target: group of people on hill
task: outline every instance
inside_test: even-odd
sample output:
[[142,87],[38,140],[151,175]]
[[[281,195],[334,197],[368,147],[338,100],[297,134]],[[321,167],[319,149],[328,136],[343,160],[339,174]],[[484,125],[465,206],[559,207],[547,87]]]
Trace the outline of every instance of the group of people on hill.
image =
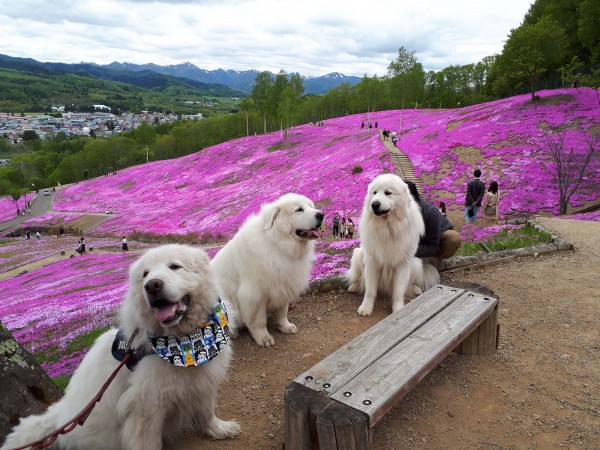
[[339,213],[335,212],[333,219],[333,236],[336,237],[349,239],[353,239],[355,227],[353,220],[350,218],[340,217]]

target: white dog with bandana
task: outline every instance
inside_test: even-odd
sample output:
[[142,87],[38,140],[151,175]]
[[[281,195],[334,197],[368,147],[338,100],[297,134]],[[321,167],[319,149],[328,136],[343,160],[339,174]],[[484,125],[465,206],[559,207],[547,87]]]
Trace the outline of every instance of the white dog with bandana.
[[[138,330],[133,343],[138,361],[133,370],[123,367],[83,425],[57,438],[58,447],[72,449],[132,449],[159,450],[168,441],[181,436],[182,428],[194,422],[204,434],[215,439],[233,438],[239,434],[241,428],[236,422],[220,420],[214,413],[219,385],[225,376],[232,356],[231,345],[225,345],[228,328],[226,315],[220,303],[206,253],[200,249],[181,245],[166,245],[148,251],[131,266],[129,273],[129,291],[120,311],[121,334],[124,340],[115,339],[118,330],[110,330],[98,338],[73,375],[64,397],[44,414],[23,419],[8,436],[2,449],[15,448],[40,439],[69,421],[86,406],[119,364],[112,351],[117,350]],[[209,330],[211,336],[219,332],[223,344],[220,348],[197,337]],[[211,357],[207,358],[209,348],[203,347],[210,344]]]

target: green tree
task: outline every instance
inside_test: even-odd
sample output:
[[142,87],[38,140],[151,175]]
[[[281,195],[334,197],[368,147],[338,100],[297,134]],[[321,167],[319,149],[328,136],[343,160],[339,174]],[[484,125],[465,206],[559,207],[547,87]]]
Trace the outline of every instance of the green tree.
[[414,51],[407,51],[404,47],[400,47],[397,59],[390,63],[387,69],[390,82],[391,96],[395,98],[398,106],[412,104],[423,100],[425,84],[425,73],[423,69],[422,64],[418,62]]
[[33,130],[25,130],[21,136],[23,141],[31,141],[38,140],[39,138],[38,134]]
[[581,2],[579,9],[579,15],[577,35],[583,46],[590,52],[593,62],[600,63],[600,2],[597,0],[585,0]]
[[264,133],[267,132],[266,118],[268,106],[270,91],[273,85],[273,81],[270,72],[265,71],[259,73],[255,79],[251,93],[251,97],[256,108],[263,117],[264,123]]
[[495,92],[504,95],[506,88],[512,84],[528,83],[530,87],[533,101],[535,97],[535,85],[538,80],[551,69],[558,69],[564,55],[566,38],[563,29],[547,15],[534,24],[523,24],[518,28],[512,30],[500,56],[497,60],[499,78],[496,82]]

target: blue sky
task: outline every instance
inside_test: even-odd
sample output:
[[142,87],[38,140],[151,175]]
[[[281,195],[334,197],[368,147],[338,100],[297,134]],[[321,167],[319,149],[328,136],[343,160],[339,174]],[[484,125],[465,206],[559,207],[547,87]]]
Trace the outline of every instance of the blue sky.
[[130,0],[0,0],[0,20],[3,37],[0,41],[0,53],[44,61],[73,63],[82,61],[106,64],[114,61],[165,65],[190,62],[203,69],[261,70],[295,72],[309,76],[318,76],[333,72],[359,76],[385,75],[390,62],[395,59],[401,46],[414,51],[426,70],[440,70],[450,65],[476,63],[484,57],[500,52],[510,30],[519,26],[530,5],[529,0],[423,0],[419,2],[402,0],[319,0]]

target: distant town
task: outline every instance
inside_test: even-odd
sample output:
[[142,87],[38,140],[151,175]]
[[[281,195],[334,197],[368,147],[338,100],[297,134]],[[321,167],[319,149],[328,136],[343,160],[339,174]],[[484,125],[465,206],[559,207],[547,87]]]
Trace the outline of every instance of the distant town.
[[78,136],[108,137],[123,132],[135,129],[144,121],[154,125],[173,122],[181,119],[194,120],[202,119],[202,114],[187,115],[167,114],[156,112],[142,112],[141,114],[125,113],[118,116],[111,113],[109,108],[103,105],[95,105],[97,112],[64,112],[64,107],[58,106],[53,107],[54,114],[38,114],[24,115],[0,112],[0,137],[8,142],[17,143],[21,141],[23,133],[27,131],[34,131],[41,139],[50,140],[59,132],[63,132],[67,137]]

